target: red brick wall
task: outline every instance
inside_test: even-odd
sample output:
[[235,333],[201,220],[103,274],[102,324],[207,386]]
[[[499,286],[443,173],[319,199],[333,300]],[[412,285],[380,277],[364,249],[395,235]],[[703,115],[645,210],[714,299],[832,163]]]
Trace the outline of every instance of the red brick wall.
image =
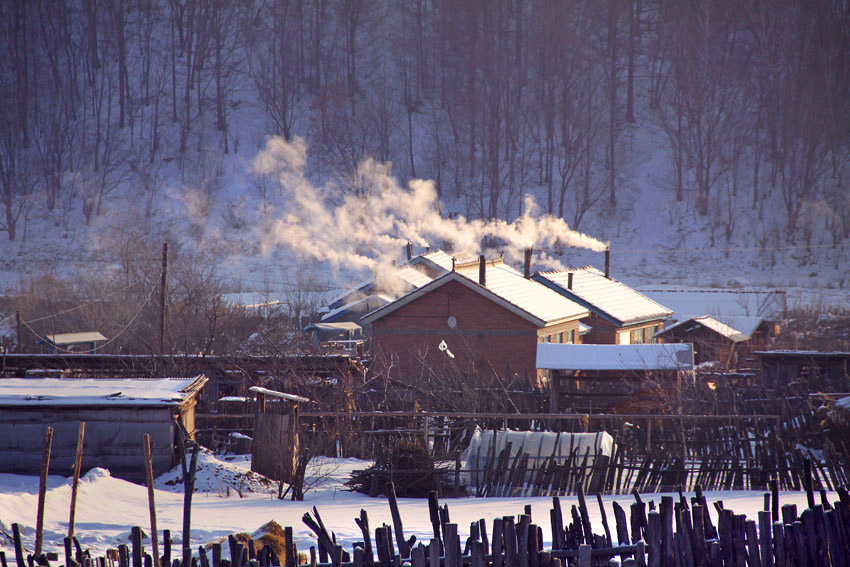
[[[386,371],[392,363],[391,376],[408,381],[414,380],[449,364],[467,371],[473,367],[480,372],[496,372],[504,379],[511,379],[513,374],[536,383],[536,349],[538,328],[526,320],[457,282],[452,281],[411,302],[372,324],[374,357],[373,371]],[[437,348],[441,340],[445,341],[456,358],[452,361]],[[457,319],[457,326],[453,329],[446,323],[451,315]],[[577,322],[573,321],[567,325],[559,325],[558,330],[577,327]]]

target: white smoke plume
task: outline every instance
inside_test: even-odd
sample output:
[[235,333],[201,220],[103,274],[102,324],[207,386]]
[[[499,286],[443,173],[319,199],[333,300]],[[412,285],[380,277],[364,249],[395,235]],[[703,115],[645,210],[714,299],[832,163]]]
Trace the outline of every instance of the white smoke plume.
[[[389,273],[407,241],[418,247],[441,247],[449,253],[471,255],[489,252],[481,247],[483,242],[496,242],[496,248],[503,250],[509,261],[521,262],[525,248],[579,247],[599,252],[606,250],[607,244],[571,229],[563,219],[547,215],[537,216],[537,207],[531,195],[526,197],[524,214],[513,221],[470,219],[460,216],[445,218],[441,213],[434,182],[426,180],[413,180],[403,189],[391,175],[388,166],[369,159],[363,160],[355,176],[359,192],[341,196],[337,187],[316,187],[304,176],[307,145],[300,137],[289,143],[279,137],[271,138],[253,162],[254,173],[277,176],[291,203],[290,210],[273,224],[265,246],[285,245],[302,255],[340,267],[370,270],[381,280],[382,273]],[[551,267],[560,267],[557,259],[545,254],[540,258]]]

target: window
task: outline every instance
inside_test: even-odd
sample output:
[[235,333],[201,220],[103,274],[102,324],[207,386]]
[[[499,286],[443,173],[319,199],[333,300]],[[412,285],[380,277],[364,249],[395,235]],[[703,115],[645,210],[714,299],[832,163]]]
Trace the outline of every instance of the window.
[[645,336],[644,329],[636,329],[631,331],[630,336],[630,340],[631,344],[643,344],[645,341]]

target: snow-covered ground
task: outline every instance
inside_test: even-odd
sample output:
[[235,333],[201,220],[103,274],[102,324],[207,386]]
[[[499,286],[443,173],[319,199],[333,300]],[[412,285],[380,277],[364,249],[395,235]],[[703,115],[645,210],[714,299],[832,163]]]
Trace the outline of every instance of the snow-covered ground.
[[[345,491],[343,484],[353,470],[367,467],[370,463],[354,459],[324,460],[312,467],[312,476],[322,478],[319,484],[307,492],[303,503],[276,499],[276,487],[248,478],[250,463],[246,457],[217,457],[205,452],[199,460],[199,470],[192,507],[192,543],[194,547],[232,533],[252,532],[270,520],[293,528],[299,550],[305,550],[316,543],[313,536],[300,518],[315,506],[327,527],[347,549],[362,537],[354,520],[362,508],[368,512],[371,528],[392,523],[387,500]],[[75,531],[83,547],[99,553],[129,540],[131,526],[140,525],[146,533],[150,527],[146,487],[114,478],[105,469],[93,469],[81,478],[78,493]],[[25,545],[30,552],[34,546],[38,491],[38,477],[1,474],[0,482],[0,549],[9,554],[13,551],[10,539],[11,523],[21,525]],[[530,498],[464,498],[443,500],[449,507],[451,521],[458,524],[462,537],[467,537],[470,523],[484,517],[489,525],[495,517],[522,513],[525,505],[532,506],[532,519],[542,527],[546,544],[550,544],[549,513],[552,502],[548,497]],[[44,550],[60,552],[68,527],[71,478],[50,475],[46,498],[44,528]],[[179,468],[157,478],[155,494],[159,530],[171,529],[175,542],[181,540],[183,496],[180,486],[170,482],[179,476]],[[415,534],[419,540],[431,537],[427,500],[399,499],[399,505],[406,536]],[[706,492],[712,514],[712,503],[721,499],[725,507],[754,519],[764,503],[762,491]],[[624,506],[634,501],[630,495],[603,497],[609,522],[613,522],[612,502],[616,500]],[[791,503],[805,509],[806,494],[785,492],[780,494],[780,504]],[[598,505],[589,500],[590,516],[597,534],[602,530]],[[242,490],[242,497],[228,486],[241,480],[242,487],[257,491]],[[561,497],[564,511],[577,502],[575,497]],[[661,494],[647,494],[642,499],[660,502]]]

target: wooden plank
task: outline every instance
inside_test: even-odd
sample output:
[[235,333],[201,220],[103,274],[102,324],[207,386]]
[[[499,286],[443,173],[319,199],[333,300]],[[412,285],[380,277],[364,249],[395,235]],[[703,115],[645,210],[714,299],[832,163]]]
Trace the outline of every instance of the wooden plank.
[[40,473],[37,513],[35,541],[34,548],[35,555],[40,555],[42,548],[43,534],[44,512],[46,493],[47,476],[48,476],[53,435],[53,428],[48,426],[45,432]]
[[621,506],[615,501],[611,503],[614,511],[618,543],[620,545],[626,545],[630,543],[628,525],[625,512]]
[[772,523],[773,549],[774,567],[788,567],[786,560],[785,534],[783,524],[777,520]]

